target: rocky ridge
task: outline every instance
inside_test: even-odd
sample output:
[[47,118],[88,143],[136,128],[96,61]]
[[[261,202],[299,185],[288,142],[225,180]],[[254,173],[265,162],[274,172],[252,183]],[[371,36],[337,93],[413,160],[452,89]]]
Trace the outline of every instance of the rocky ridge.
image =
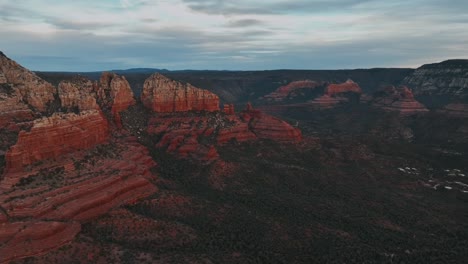
[[393,86],[389,86],[384,88],[379,92],[375,94],[371,103],[372,106],[378,108],[388,111],[397,112],[404,115],[409,115],[416,114],[425,113],[429,111],[426,107],[415,99],[413,93],[409,88],[405,86],[401,86],[397,88]]
[[157,73],[150,76],[145,82],[141,96],[141,100],[144,105],[155,112],[161,113],[174,112],[184,112],[192,110],[197,111],[207,111],[211,112],[215,111],[219,111],[219,100],[218,96],[207,90],[200,89],[189,84],[184,84],[170,79],[158,73]]
[[450,100],[458,98],[458,99],[462,98],[464,101],[468,101],[468,60],[448,60],[443,62],[424,65],[419,68],[403,80],[403,84],[413,88],[414,94],[418,97],[423,96],[435,98],[436,97],[446,97]]

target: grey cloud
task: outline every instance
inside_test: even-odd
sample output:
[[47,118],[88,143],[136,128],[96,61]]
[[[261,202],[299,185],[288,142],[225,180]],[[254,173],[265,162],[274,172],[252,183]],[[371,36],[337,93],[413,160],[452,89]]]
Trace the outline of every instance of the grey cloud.
[[259,26],[264,24],[261,20],[255,19],[241,19],[237,20],[234,20],[230,21],[227,23],[227,27],[234,27],[232,28],[240,27],[240,28],[244,27]]
[[183,0],[192,10],[205,13],[212,14],[238,15],[243,14],[271,14],[294,13],[314,13],[328,11],[344,10],[360,4],[368,2],[373,0],[304,0],[284,1],[272,3],[256,3],[252,1],[241,2],[233,0]]

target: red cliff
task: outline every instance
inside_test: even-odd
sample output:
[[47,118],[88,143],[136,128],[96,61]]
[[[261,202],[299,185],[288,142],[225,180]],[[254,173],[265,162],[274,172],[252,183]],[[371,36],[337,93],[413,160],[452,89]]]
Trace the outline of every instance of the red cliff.
[[405,115],[409,115],[428,112],[429,111],[424,105],[417,101],[415,99],[412,92],[409,88],[405,86],[401,86],[397,88],[393,86],[389,86],[382,89],[382,90],[375,94],[374,98],[371,103],[375,107],[382,109],[385,111],[399,112],[401,114]]
[[302,136],[301,131],[297,128],[295,128],[286,122],[282,120],[269,115],[263,113],[258,110],[254,109],[250,103],[247,106],[246,110],[241,113],[242,118],[249,123],[249,127],[252,132],[259,138],[270,139],[283,142],[296,142],[302,140]]
[[32,128],[30,132],[22,131],[20,132],[17,143],[6,153],[6,166],[7,170],[20,170],[24,166],[29,165],[42,160],[56,158],[64,154],[78,150],[90,148],[102,143],[108,139],[108,125],[107,121],[100,111],[94,110],[81,112],[80,114],[55,114],[51,117],[35,120]]
[[120,127],[121,125],[120,112],[124,111],[130,106],[135,104],[135,101],[133,93],[129,84],[125,77],[112,73],[104,72],[101,77],[99,82],[96,86],[98,101],[103,109],[104,110],[110,110],[116,124]]
[[145,81],[141,96],[141,100],[144,106],[156,112],[184,112],[192,110],[199,111],[219,111],[219,97],[209,91],[197,88],[189,84],[184,84],[170,79],[156,72]]

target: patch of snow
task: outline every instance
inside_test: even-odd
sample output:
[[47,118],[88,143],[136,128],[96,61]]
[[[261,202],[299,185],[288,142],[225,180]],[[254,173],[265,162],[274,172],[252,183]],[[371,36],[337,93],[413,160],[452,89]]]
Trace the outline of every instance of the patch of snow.
[[402,171],[403,172],[407,172],[402,168],[398,168],[398,170]]
[[445,189],[450,190],[454,189],[453,188],[449,186],[445,186]]

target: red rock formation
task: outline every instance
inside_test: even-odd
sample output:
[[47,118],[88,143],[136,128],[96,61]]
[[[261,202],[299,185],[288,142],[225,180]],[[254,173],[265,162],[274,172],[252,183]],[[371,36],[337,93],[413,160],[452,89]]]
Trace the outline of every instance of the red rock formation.
[[59,83],[58,88],[58,93],[61,103],[63,109],[71,110],[78,109],[79,111],[92,110],[96,110],[100,109],[96,101],[96,95],[94,91],[94,87],[92,82],[86,78],[79,76],[70,81],[63,81]]
[[101,77],[99,83],[95,85],[96,87],[98,97],[98,101],[103,109],[110,109],[112,115],[117,126],[121,128],[121,123],[120,112],[124,111],[130,106],[135,104],[135,101],[133,93],[129,84],[125,77],[112,73],[104,72]]
[[10,97],[15,97],[17,102],[25,102],[36,110],[44,113],[47,109],[47,105],[54,100],[54,95],[56,92],[55,88],[50,84],[46,82],[33,73],[24,68],[12,60],[8,58],[2,53],[0,53],[0,86],[5,87],[7,84],[12,91]]
[[429,110],[423,105],[414,99],[413,93],[411,91],[408,87],[404,86],[397,88],[393,86],[389,86],[384,88],[379,92],[375,96],[372,102],[372,106],[388,111],[398,112],[404,115],[409,115],[428,112]]
[[171,80],[160,74],[156,73],[151,76],[145,81],[143,90],[141,96],[142,103],[148,108],[156,112],[184,112],[192,110],[199,111],[219,111],[219,100],[218,96],[206,90],[200,89],[188,84],[183,84],[177,81]]
[[[63,156],[62,160],[55,163],[41,165],[31,168],[34,172],[47,176],[28,186],[28,181],[15,185],[10,180],[16,177],[14,173],[7,173],[0,189],[8,188],[8,192],[0,192],[0,205],[10,217],[0,224],[0,256],[9,260],[42,254],[71,241],[80,230],[80,223],[94,219],[121,205],[130,204],[155,193],[158,189],[147,180],[155,178],[150,169],[156,165],[148,154],[148,150],[131,138],[127,138],[107,145],[108,151],[103,148],[85,151],[79,151]],[[59,174],[54,173],[55,169],[46,169],[55,166],[62,169]],[[18,219],[34,219],[28,222],[18,222]],[[31,175],[30,177],[45,177],[43,176]]]
[[235,114],[234,105],[232,104],[224,104],[223,111],[225,113],[229,115],[233,115]]
[[241,114],[244,120],[249,121],[249,127],[251,130],[257,137],[262,138],[271,139],[284,142],[287,141],[291,142],[298,141],[302,140],[302,136],[301,131],[297,128],[292,127],[291,125],[284,121],[280,119],[265,114],[253,108],[249,102],[245,111]]
[[362,90],[358,84],[349,79],[345,83],[337,84],[329,84],[325,90],[325,94],[329,96],[334,96],[345,93],[351,92],[361,94]]
[[262,98],[268,101],[272,101],[279,102],[283,101],[287,98],[293,98],[298,96],[300,92],[301,89],[314,89],[320,86],[321,84],[317,82],[309,80],[303,80],[299,81],[295,81],[288,84],[284,86],[279,87],[277,90],[267,95]]
[[21,131],[19,135],[18,142],[6,153],[6,165],[7,171],[12,170],[12,171],[21,170],[24,166],[29,165],[42,160],[56,158],[62,155],[78,150],[91,148],[98,144],[105,142],[108,138],[108,125],[106,120],[100,111],[92,110],[83,112],[78,115],[73,113],[67,114],[54,114],[52,117],[35,120],[31,132]]

